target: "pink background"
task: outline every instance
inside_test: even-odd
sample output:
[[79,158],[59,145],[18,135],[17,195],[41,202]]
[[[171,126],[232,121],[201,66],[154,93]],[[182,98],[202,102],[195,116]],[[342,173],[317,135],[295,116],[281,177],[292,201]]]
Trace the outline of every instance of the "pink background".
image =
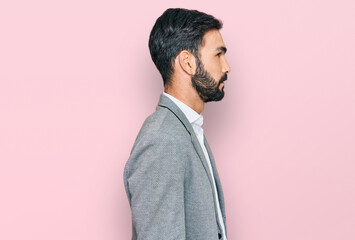
[[131,215],[123,184],[123,168],[137,134],[145,118],[155,110],[162,87],[162,80],[150,58],[147,43],[150,31],[156,19],[167,7],[182,7],[204,11],[224,20],[224,27],[221,32],[228,49],[227,57],[232,70],[225,87],[226,96],[222,102],[207,104],[203,113],[205,120],[204,129],[216,159],[225,194],[229,240],[355,240],[355,149],[354,145],[355,131],[355,3],[351,0],[324,1],[316,0],[287,1],[283,0],[213,1],[135,1],[91,0],[37,1],[1,1],[0,6],[0,223],[0,240],[106,240],[131,239]]

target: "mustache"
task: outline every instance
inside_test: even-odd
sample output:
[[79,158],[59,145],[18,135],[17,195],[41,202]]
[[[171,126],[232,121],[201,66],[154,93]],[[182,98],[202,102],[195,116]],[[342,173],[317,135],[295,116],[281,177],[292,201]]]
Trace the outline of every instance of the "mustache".
[[225,81],[226,81],[228,77],[226,72],[221,78],[219,82],[219,84],[220,84]]

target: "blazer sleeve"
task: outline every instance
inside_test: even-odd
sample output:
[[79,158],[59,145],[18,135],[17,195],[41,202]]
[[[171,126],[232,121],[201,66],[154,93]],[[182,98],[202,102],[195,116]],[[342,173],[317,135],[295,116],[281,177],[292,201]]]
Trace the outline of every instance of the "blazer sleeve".
[[184,189],[184,179],[186,163],[182,151],[182,147],[174,137],[166,134],[156,133],[142,137],[133,149],[129,160],[131,163],[125,173],[127,178],[128,192],[132,213],[133,227],[137,240],[176,239],[185,239]]

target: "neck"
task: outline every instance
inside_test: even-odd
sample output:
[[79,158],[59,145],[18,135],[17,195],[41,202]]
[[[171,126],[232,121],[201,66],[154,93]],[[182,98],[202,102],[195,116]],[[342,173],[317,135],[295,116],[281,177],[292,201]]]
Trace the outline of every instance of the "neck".
[[197,93],[194,89],[185,89],[167,88],[165,87],[164,91],[182,102],[191,108],[199,114],[203,111],[204,107],[204,103],[201,99]]

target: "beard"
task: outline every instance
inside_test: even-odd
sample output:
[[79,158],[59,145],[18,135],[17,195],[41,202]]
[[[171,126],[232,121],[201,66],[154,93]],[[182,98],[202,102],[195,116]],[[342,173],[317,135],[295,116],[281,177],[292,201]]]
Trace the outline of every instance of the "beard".
[[195,88],[202,101],[206,103],[206,102],[215,101],[220,101],[224,96],[224,85],[221,90],[219,87],[222,82],[223,82],[227,80],[227,74],[224,74],[218,82],[206,71],[202,63],[198,57],[197,56],[196,61],[197,65],[196,72],[192,77],[191,79],[193,87]]

